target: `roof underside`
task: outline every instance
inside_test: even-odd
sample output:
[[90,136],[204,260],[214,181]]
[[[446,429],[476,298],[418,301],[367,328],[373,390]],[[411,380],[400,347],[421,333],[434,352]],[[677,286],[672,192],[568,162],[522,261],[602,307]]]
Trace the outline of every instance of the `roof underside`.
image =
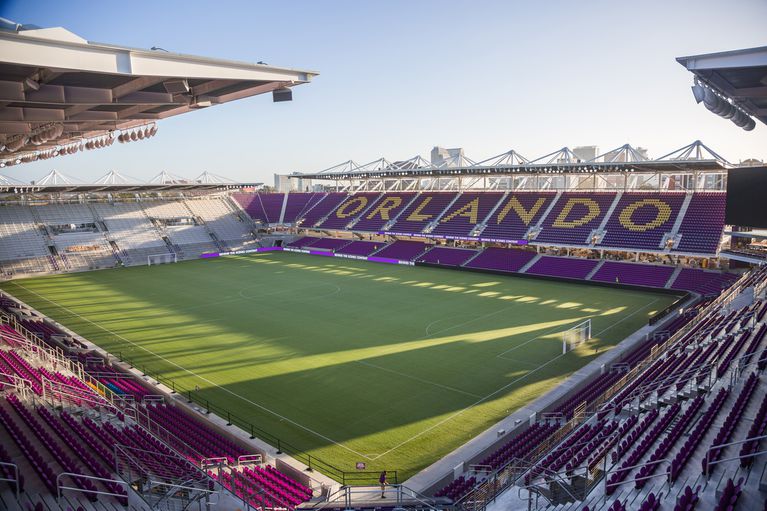
[[33,194],[43,195],[50,194],[76,194],[109,193],[115,194],[130,193],[175,192],[187,192],[235,190],[246,188],[254,188],[262,185],[262,183],[200,183],[190,182],[188,183],[141,184],[63,184],[40,185],[22,184],[0,184],[0,196],[4,195]]
[[206,171],[193,178],[189,178],[172,174],[166,171],[161,172],[149,180],[142,182],[113,170],[91,183],[82,183],[53,169],[50,173],[36,181],[26,183],[0,175],[0,195],[35,194],[39,195],[52,194],[132,193],[203,191],[234,190],[238,189],[259,187],[263,183],[246,183],[236,182],[224,177]]
[[715,53],[682,57],[675,59],[682,65],[695,75],[699,79],[731,99],[736,104],[763,123],[767,125],[767,46],[762,47]]
[[[184,55],[162,51],[141,50],[89,42],[61,28],[34,30],[0,31],[0,158],[12,162],[31,152],[56,151],[69,144],[80,144],[85,140],[116,135],[115,130],[121,131],[142,126],[196,109],[236,100],[308,82],[318,73],[270,66]],[[13,151],[20,138],[27,141]]]

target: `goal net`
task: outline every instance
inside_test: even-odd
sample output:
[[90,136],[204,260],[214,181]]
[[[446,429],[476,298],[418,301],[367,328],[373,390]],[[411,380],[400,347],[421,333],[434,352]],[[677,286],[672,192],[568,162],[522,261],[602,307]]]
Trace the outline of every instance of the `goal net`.
[[153,254],[147,256],[147,262],[148,266],[162,264],[177,263],[177,254],[163,253],[165,254]]
[[563,354],[574,349],[581,344],[585,342],[592,337],[592,330],[591,319],[588,319],[563,332]]

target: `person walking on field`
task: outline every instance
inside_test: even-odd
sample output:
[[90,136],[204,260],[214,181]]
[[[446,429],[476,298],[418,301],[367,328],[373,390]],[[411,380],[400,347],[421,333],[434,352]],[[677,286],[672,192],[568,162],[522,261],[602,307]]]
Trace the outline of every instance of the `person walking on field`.
[[381,488],[382,493],[381,496],[382,499],[385,498],[385,489],[388,483],[387,482],[387,474],[385,470],[380,474],[379,481]]

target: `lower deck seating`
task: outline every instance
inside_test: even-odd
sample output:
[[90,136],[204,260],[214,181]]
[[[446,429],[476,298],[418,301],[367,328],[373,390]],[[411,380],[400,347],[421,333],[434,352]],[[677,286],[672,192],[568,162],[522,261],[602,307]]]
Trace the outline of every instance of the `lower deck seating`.
[[679,274],[670,286],[673,289],[679,289],[693,291],[706,296],[719,294],[722,290],[730,285],[736,280],[736,276],[732,274],[697,269],[685,268]]
[[374,254],[377,257],[388,258],[408,261],[412,261],[422,254],[429,248],[425,243],[414,241],[398,240],[386,246]]
[[442,266],[460,266],[479,252],[472,249],[465,249],[442,247],[435,246],[417,258],[417,262],[421,262],[435,264]]
[[516,272],[521,269],[536,256],[535,252],[520,250],[491,247],[486,249],[465,265],[466,267],[510,272]]
[[354,241],[337,250],[338,253],[349,255],[362,256],[368,256],[372,254],[383,247],[385,243],[370,241]]
[[310,248],[314,249],[337,250],[343,247],[354,240],[349,239],[331,238],[322,238],[317,241],[312,243]]
[[8,277],[19,275],[23,275],[45,273],[56,271],[50,256],[30,258],[7,260],[0,260],[0,275],[4,275]]
[[[767,352],[767,299],[733,310],[711,301],[704,301],[662,327],[665,335],[641,343],[618,360],[618,364],[570,395],[547,416],[563,415],[563,420],[542,417],[531,426],[523,426],[491,455],[475,462],[497,468],[516,466],[526,483],[543,489],[585,482],[590,491],[578,501],[552,507],[556,509],[672,509],[676,510],[707,509],[764,509],[764,494],[759,485],[765,454],[756,454],[764,443],[760,437],[767,432],[767,386],[760,371],[767,365],[753,355]],[[475,489],[485,492],[496,479],[480,471],[473,484],[466,484],[474,473],[469,472],[435,493],[457,501]],[[519,446],[547,447],[537,451],[540,457],[530,470]],[[585,404],[587,413],[572,430],[560,429],[574,414],[575,407]],[[761,459],[757,476],[748,469]],[[609,390],[614,384],[619,386],[619,392]],[[671,338],[671,346],[659,344]],[[513,496],[505,502],[516,502]],[[744,278],[751,285],[757,282]]]
[[674,267],[670,266],[666,266],[634,263],[613,261],[605,261],[604,263],[591,278],[591,280],[605,282],[627,284],[661,288],[665,286],[671,276],[674,272]]
[[[156,480],[183,481],[197,477],[199,464],[203,459],[224,457],[228,465],[218,474],[247,474],[253,497],[244,496],[252,506],[262,501],[265,494],[275,508],[290,510],[312,497],[312,490],[268,465],[240,465],[239,458],[253,452],[180,407],[156,403],[142,404],[141,400],[150,393],[142,384],[85,354],[72,357],[85,363],[85,370],[118,394],[133,396],[139,411],[151,419],[153,431],[166,431],[157,438],[127,418],[128,414],[113,408],[92,407],[99,399],[94,389],[72,375],[49,371],[33,352],[27,352],[17,340],[20,335],[7,325],[0,325],[0,373],[17,374],[29,381],[34,392],[42,396],[42,377],[68,386],[65,394],[58,394],[56,408],[49,406],[45,400],[32,402],[1,386],[0,409],[0,461],[16,464],[20,472],[19,484],[26,491],[19,503],[27,502],[33,508],[39,505],[49,506],[54,500],[44,496],[57,493],[57,476],[64,471],[78,475],[65,477],[64,482],[89,492],[72,494],[59,502],[84,504],[84,509],[117,510],[127,504],[128,486],[114,473],[116,444],[128,449],[133,463],[152,473]],[[17,502],[15,494],[0,492],[0,506]],[[235,492],[235,487],[222,481],[226,487]],[[138,504],[135,511],[149,511]],[[7,307],[9,302],[4,298],[0,305]],[[47,508],[51,511],[59,511],[59,507]]]
[[575,279],[585,279],[592,270],[596,267],[599,262],[598,260],[570,258],[562,257],[543,256],[524,272],[530,274],[561,277]]

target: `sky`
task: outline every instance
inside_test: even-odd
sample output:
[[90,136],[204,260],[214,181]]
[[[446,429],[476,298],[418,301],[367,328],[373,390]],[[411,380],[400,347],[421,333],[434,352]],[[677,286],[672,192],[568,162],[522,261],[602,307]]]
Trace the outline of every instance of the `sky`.
[[292,103],[273,103],[269,94],[213,107],[160,121],[156,138],[3,169],[5,175],[27,182],[54,169],[86,183],[112,170],[143,180],[164,171],[191,178],[207,171],[240,181],[273,183],[273,173],[318,171],[350,159],[362,164],[382,156],[393,161],[428,154],[433,146],[462,147],[468,157],[478,161],[514,148],[530,160],[565,146],[594,145],[605,151],[626,143],[647,148],[654,158],[699,139],[733,163],[748,158],[767,160],[767,126],[757,122],[757,128],[748,133],[695,103],[691,91],[692,75],[674,59],[681,56],[767,45],[767,0],[469,1],[392,0],[388,1],[141,1],[123,2],[0,0],[0,17],[44,27],[62,26],[91,41],[143,48],[157,46],[175,52],[269,64],[320,72],[311,83],[294,88]]

